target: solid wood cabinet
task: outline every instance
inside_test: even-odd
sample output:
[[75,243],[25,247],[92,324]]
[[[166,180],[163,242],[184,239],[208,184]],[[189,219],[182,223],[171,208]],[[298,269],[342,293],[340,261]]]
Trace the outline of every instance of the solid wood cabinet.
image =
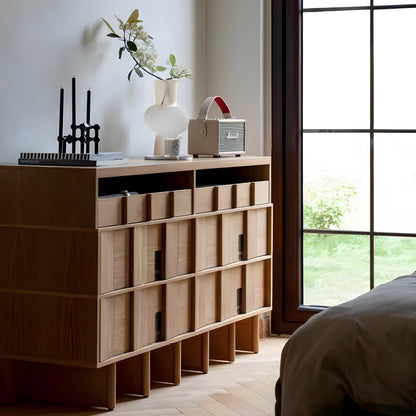
[[43,166],[0,166],[0,284],[0,384],[8,383],[8,389],[0,390],[0,403],[21,398],[28,380],[36,381],[36,377],[52,389],[34,390],[24,398],[64,401],[114,407],[116,392],[149,395],[150,378],[175,383],[179,382],[181,368],[207,370],[209,358],[232,360],[240,338],[240,348],[257,351],[258,315],[271,309],[271,236],[272,206],[270,202],[270,159],[266,157],[240,157],[186,161],[132,161],[125,165],[94,168]]

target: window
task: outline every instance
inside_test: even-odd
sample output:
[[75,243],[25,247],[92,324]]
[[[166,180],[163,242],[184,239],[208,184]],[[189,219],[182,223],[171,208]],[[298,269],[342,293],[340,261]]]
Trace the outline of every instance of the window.
[[401,274],[408,274],[416,270],[416,216],[412,213],[416,191],[416,164],[411,162],[416,155],[416,79],[414,75],[416,56],[412,51],[412,43],[416,36],[416,3],[407,1],[367,0],[305,0],[301,3],[279,0],[273,2],[273,162],[274,200],[278,208],[274,226],[277,281],[275,296],[274,319],[277,323],[277,332],[293,329],[321,307],[330,306],[343,302]]

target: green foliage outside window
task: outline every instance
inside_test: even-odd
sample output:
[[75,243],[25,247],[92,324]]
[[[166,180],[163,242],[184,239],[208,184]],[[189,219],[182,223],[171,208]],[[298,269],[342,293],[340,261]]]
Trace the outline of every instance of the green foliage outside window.
[[354,200],[357,194],[357,190],[355,185],[341,179],[327,176],[322,176],[319,181],[309,183],[305,186],[304,193],[304,227],[312,229],[323,229],[340,228],[344,219],[344,216],[353,209]]

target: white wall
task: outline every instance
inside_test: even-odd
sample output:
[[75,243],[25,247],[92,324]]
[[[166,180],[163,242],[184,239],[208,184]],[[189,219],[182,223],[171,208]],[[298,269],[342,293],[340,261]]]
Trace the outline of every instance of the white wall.
[[106,37],[107,30],[100,22],[100,16],[114,23],[114,13],[125,19],[134,8],[138,8],[145,27],[155,40],[161,64],[172,51],[181,65],[190,67],[194,73],[193,80],[182,80],[178,99],[191,117],[195,117],[205,96],[215,94],[224,96],[236,117],[247,118],[248,139],[248,153],[262,154],[264,122],[262,118],[263,97],[262,38],[262,13],[263,1],[241,0],[125,0],[121,2],[106,0],[14,0],[0,3],[0,98],[0,163],[15,163],[20,152],[57,152],[59,88],[63,85],[66,94],[65,133],[70,133],[70,89],[72,75],[77,78],[77,123],[85,121],[85,95],[88,88],[92,90],[92,122],[100,124],[101,151],[122,150],[130,157],[139,157],[153,152],[153,135],[143,124],[143,115],[146,108],[154,102],[152,78],[134,79],[129,83],[126,77],[132,62],[126,57],[119,61],[117,57],[118,42]]
[[[267,0],[210,0],[206,1],[207,18],[206,91],[208,95],[221,95],[226,101],[235,117],[246,119],[246,149],[248,154],[259,155],[269,152],[264,147],[264,141],[266,130],[264,115],[264,105],[266,98],[264,94],[263,87],[267,73],[264,62],[265,50],[265,28],[263,23],[264,14],[270,15],[269,11],[264,9],[270,6]],[[266,43],[266,49],[270,46]]]

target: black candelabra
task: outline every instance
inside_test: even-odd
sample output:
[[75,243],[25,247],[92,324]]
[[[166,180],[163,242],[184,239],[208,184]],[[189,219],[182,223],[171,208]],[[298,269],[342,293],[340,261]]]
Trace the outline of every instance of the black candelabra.
[[92,141],[94,144],[94,153],[98,154],[98,146],[100,139],[98,134],[100,126],[97,124],[92,125],[90,120],[91,106],[91,90],[87,90],[86,122],[76,125],[76,80],[74,76],[72,79],[72,113],[71,134],[64,136],[63,131],[64,94],[64,89],[60,88],[60,101],[59,122],[58,149],[58,153],[66,153],[66,144],[72,144],[72,153],[77,153],[77,142],[79,142],[79,153],[90,153],[90,145]]

